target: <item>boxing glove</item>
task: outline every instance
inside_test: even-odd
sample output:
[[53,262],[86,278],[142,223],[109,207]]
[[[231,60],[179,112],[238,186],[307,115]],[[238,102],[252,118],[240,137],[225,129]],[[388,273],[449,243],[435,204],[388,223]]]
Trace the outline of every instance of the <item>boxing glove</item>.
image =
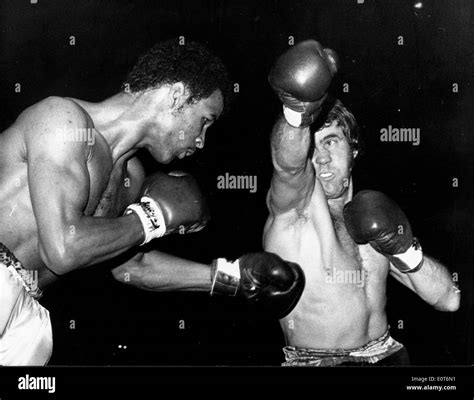
[[319,115],[332,79],[339,67],[339,63],[337,55],[333,50],[322,47],[320,43],[314,40],[306,40],[293,46],[279,57],[274,64],[268,76],[269,83],[283,103],[283,111],[286,121],[294,127],[302,127],[309,126]]
[[214,261],[212,265],[211,274],[212,284],[211,295],[216,293],[243,297],[257,310],[268,313],[276,318],[282,318],[290,313],[297,303],[303,291],[305,283],[305,277],[302,269],[298,264],[285,261],[276,254],[267,252],[260,252],[247,254],[232,262],[222,258]]
[[143,226],[145,238],[141,245],[146,243],[155,238],[177,232],[182,234],[196,232],[204,228],[210,218],[206,200],[195,180],[191,175],[181,171],[174,171],[169,173],[157,172],[147,177],[142,187],[140,202],[128,206],[125,212],[127,214],[134,212],[138,215]]
[[375,250],[387,257],[396,268],[405,273],[418,271],[421,267],[423,262],[423,252],[417,239],[413,236],[410,224],[405,214],[397,204],[383,193],[369,190],[364,190],[356,194],[351,202],[347,203],[344,207],[343,212],[345,222],[348,232],[354,241],[359,244],[369,243]]

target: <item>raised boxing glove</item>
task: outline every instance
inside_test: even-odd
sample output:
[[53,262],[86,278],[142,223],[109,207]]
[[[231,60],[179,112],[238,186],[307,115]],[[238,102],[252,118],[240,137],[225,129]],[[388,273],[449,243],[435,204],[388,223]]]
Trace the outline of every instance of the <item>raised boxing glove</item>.
[[269,83],[283,103],[283,111],[286,121],[294,127],[303,127],[308,126],[316,119],[327,96],[327,91],[335,74],[339,68],[338,56],[333,50],[322,47],[320,43],[314,40],[305,40],[293,46],[279,57],[274,64],[268,77]]
[[369,243],[374,249],[388,258],[393,265],[403,273],[419,271],[423,263],[423,252],[417,239],[413,236],[410,224],[405,214],[396,203],[383,193],[369,190],[364,190],[356,194],[351,202],[347,203],[344,207],[343,213],[347,230],[354,241],[359,244]]

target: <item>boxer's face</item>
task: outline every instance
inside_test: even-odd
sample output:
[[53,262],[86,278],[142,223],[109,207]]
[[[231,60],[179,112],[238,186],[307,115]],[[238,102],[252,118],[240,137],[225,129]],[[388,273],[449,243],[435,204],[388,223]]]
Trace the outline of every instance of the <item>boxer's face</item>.
[[207,129],[218,119],[223,110],[223,98],[220,91],[216,90],[211,96],[193,103],[188,103],[184,101],[183,103],[170,109],[170,117],[166,126],[166,131],[162,139],[161,143],[157,143],[156,148],[150,150],[152,154],[159,162],[167,163],[176,158],[182,158],[192,155],[196,150],[204,147]]
[[315,145],[315,149],[312,160],[315,167],[316,177],[319,180],[328,199],[333,199],[341,197],[347,190],[349,185],[351,172],[354,158],[356,154],[352,152],[346,137],[343,132],[341,127],[336,126],[336,121],[329,126],[322,129],[314,133]]

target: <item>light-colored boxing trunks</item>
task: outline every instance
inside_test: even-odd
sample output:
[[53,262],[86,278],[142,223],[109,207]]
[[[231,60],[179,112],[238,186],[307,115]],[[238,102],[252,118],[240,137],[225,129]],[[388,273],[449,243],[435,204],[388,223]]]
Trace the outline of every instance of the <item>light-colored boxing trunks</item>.
[[0,243],[0,366],[26,366],[45,365],[51,357],[53,343],[51,322],[49,312],[37,300],[41,295],[41,291],[38,287],[37,271],[30,271],[25,269],[9,249]]
[[404,348],[403,345],[392,338],[387,330],[382,336],[358,348],[352,349],[314,349],[289,346],[284,347],[283,351],[285,355],[285,361],[281,366],[334,366],[345,363],[365,363],[374,364],[395,353]]

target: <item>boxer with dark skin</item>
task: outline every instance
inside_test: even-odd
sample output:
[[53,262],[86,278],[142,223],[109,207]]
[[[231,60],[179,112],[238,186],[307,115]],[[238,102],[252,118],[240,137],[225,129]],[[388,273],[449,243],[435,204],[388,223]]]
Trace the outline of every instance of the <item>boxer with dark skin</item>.
[[460,294],[447,268],[423,252],[415,241],[407,218],[395,203],[382,193],[370,191],[353,194],[352,169],[358,154],[357,124],[353,115],[338,101],[330,104],[324,103],[332,77],[337,69],[337,62],[331,50],[325,49],[316,41],[307,41],[296,45],[277,60],[269,76],[269,82],[283,103],[285,115],[278,118],[272,131],[271,146],[274,171],[267,202],[270,213],[264,231],[264,249],[279,254],[282,258],[298,263],[305,272],[306,286],[301,299],[291,313],[280,321],[287,345],[284,349],[286,360],[285,365],[305,365],[326,366],[350,364],[374,364],[387,362],[390,358],[395,363],[408,363],[406,355],[402,356],[403,346],[389,337],[386,310],[386,282],[389,274],[417,294],[426,302],[441,311],[455,311],[459,308]]
[[[146,148],[158,163],[166,164],[177,158],[188,156],[204,146],[207,131],[224,110],[225,68],[201,48],[189,49],[189,64],[208,63],[208,69],[200,76],[201,90],[208,93],[192,93],[190,87],[182,81],[170,82],[158,75],[154,82],[152,78],[144,78],[142,66],[146,59],[162,57],[174,47],[169,42],[158,46],[144,57],[129,77],[130,91],[123,91],[99,103],[93,103],[71,98],[50,97],[26,109],[9,128],[0,135],[0,199],[0,242],[4,243],[27,268],[39,271],[40,287],[45,286],[56,280],[57,276],[110,259],[143,241],[143,227],[135,213],[122,215],[126,207],[137,200],[145,176],[143,168],[135,154],[138,149]],[[73,132],[88,132],[84,140],[78,140]],[[155,69],[166,68],[158,62]]]
[[[50,97],[26,109],[0,137],[0,365],[44,365],[53,351],[49,312],[36,301],[42,294],[29,282],[30,271],[37,272],[37,287],[43,289],[68,272],[102,263],[132,248],[168,234],[196,232],[205,226],[209,218],[205,200],[193,178],[183,172],[155,173],[145,179],[144,169],[135,154],[140,149],[147,149],[158,163],[167,164],[176,158],[181,159],[204,147],[207,131],[228,106],[231,86],[223,63],[199,43],[190,42],[180,47],[177,39],[157,44],[140,58],[128,77],[123,91],[99,103],[93,103],[73,98]],[[233,263],[220,258],[208,266],[153,250],[143,254],[138,246],[128,261],[114,268],[112,273],[117,280],[150,290],[198,290],[234,296],[241,292],[249,300],[269,307],[279,315],[284,315],[297,301],[304,285],[304,275],[297,264],[284,262],[278,255],[261,252],[245,255]]]
[[[179,210],[167,208],[167,216],[154,225],[159,212],[157,189],[153,191],[145,203],[140,200],[145,171],[135,154],[138,149],[146,148],[158,163],[167,164],[175,158],[183,158],[204,146],[207,130],[223,112],[227,98],[227,73],[221,61],[200,45],[193,43],[180,47],[176,41],[160,42],[141,57],[129,75],[121,92],[99,103],[92,103],[72,98],[50,97],[26,109],[0,137],[0,365],[45,365],[53,352],[52,330],[49,313],[38,301],[42,290],[67,272],[98,264],[144,242],[171,232],[165,224],[187,223],[182,232],[200,229],[206,224],[205,213],[195,213],[198,219],[191,222],[186,206]],[[194,187],[187,178],[169,177],[163,174],[155,177],[156,181],[171,180],[184,191]]]

